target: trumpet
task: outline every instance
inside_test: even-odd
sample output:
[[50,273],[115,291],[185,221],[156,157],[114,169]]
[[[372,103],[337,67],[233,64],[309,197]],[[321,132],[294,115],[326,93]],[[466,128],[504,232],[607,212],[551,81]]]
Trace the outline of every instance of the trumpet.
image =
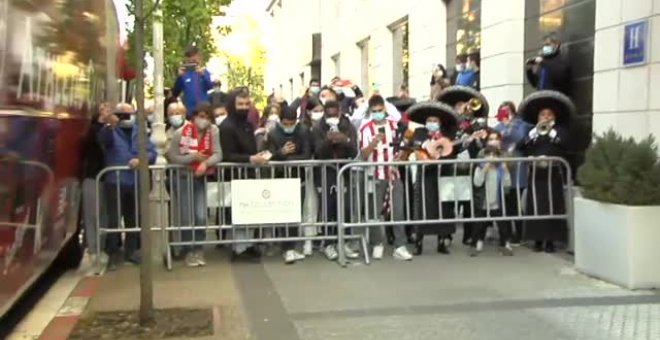
[[541,121],[537,124],[536,129],[538,133],[538,134],[543,136],[548,134],[552,129],[554,125],[554,121]]
[[469,100],[466,106],[468,111],[473,113],[480,110],[482,108],[483,104],[481,100],[477,98],[473,98]]

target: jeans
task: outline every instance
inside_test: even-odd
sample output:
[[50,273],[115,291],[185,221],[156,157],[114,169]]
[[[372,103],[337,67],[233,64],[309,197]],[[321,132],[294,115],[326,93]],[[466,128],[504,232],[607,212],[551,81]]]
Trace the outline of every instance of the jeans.
[[[105,203],[106,199],[104,195],[103,185],[97,189],[96,180],[92,178],[85,178],[83,182],[82,193],[82,203],[85,240],[89,251],[94,254],[97,252],[97,248],[98,226],[106,227],[108,216]],[[100,244],[103,244],[103,239]]]
[[[193,177],[191,173],[181,173],[178,177],[178,182],[175,186],[177,191],[176,197],[179,209],[179,226],[183,228],[207,226],[207,208],[206,185],[204,177]],[[194,245],[184,247],[184,252],[192,250],[201,250],[203,245],[195,243],[201,241],[205,241],[206,237],[206,232],[205,228],[200,228],[193,230],[185,229],[181,230],[181,241],[191,243]]]
[[[390,182],[387,180],[376,180],[375,185],[375,195],[372,194],[368,202],[369,206],[365,208],[367,220],[373,219],[376,217],[382,217],[381,212],[383,208],[387,191],[390,190]],[[392,189],[390,197],[390,205],[391,221],[405,221],[404,202],[404,189],[401,180],[397,179],[392,181]],[[395,249],[406,245],[407,239],[405,232],[405,227],[402,225],[396,225],[391,227],[394,237],[394,243]],[[381,226],[368,227],[369,238],[372,245],[380,245],[384,243],[384,228]]]
[[[107,223],[107,228],[113,229],[117,229],[120,223],[120,219],[123,218],[125,228],[135,228],[138,224],[136,193],[134,185],[124,185],[113,183],[105,183],[105,191],[107,199],[108,218]],[[140,248],[139,232],[126,232],[124,248],[126,256],[129,257]],[[105,251],[109,255],[116,255],[120,250],[122,243],[120,233],[109,233],[106,237]]]

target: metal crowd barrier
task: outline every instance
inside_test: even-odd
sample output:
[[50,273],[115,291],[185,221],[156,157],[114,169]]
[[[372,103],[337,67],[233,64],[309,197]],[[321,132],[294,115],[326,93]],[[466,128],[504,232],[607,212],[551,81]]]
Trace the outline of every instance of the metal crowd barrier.
[[[337,227],[336,197],[338,190],[356,197],[349,188],[337,189],[337,171],[351,160],[330,160],[326,161],[306,161],[274,162],[261,166],[248,164],[222,163],[204,176],[195,176],[189,167],[176,165],[150,166],[151,175],[160,178],[162,185],[151,190],[151,201],[160,203],[161,210],[157,212],[160,216],[152,223],[151,230],[159,232],[166,247],[163,256],[166,267],[171,270],[173,258],[181,249],[209,245],[244,245],[268,243],[313,241],[318,242],[338,242]],[[235,181],[248,180],[268,180],[273,179],[300,179],[296,187],[286,188],[292,192],[300,191],[301,200],[299,209],[301,217],[299,222],[271,222],[264,218],[260,223],[238,223],[232,220],[232,191]],[[103,187],[106,197],[107,215],[119,217],[109,219],[113,225],[97,227],[97,254],[102,250],[102,240],[111,234],[125,234],[124,238],[135,237],[140,230],[138,202],[137,172],[125,166],[105,168],[97,177],[97,188]],[[108,195],[110,191],[126,193],[122,195]],[[99,199],[96,212],[100,213]],[[122,180],[129,184],[122,185]],[[215,237],[208,233],[215,232]]]
[[[565,219],[570,226],[572,222],[572,187],[570,167],[564,159],[553,157],[538,158],[509,158],[497,160],[507,165],[512,174],[528,168],[532,183],[539,176],[547,176],[548,197],[543,197],[530,187],[525,200],[523,191],[517,190],[514,196],[517,208],[515,213],[503,212],[501,216],[491,216],[488,205],[484,214],[477,214],[478,204],[474,197],[472,181],[476,167],[483,163],[484,159],[401,162],[357,162],[350,160],[273,162],[263,166],[244,164],[222,163],[204,176],[195,176],[189,167],[175,165],[151,166],[150,171],[160,184],[151,190],[151,202],[159,203],[160,209],[150,229],[161,233],[164,248],[163,259],[167,268],[171,270],[173,257],[183,248],[193,248],[208,245],[230,245],[238,247],[254,244],[313,241],[317,243],[336,243],[340,264],[346,265],[345,243],[359,239],[365,262],[369,263],[367,227],[469,223],[474,222],[523,221],[547,219]],[[140,227],[138,216],[137,173],[125,166],[105,168],[97,177],[97,186],[104,186],[106,200],[109,215],[115,214],[114,225],[97,226],[97,250],[100,254],[103,236],[119,233],[137,237]],[[252,214],[258,222],[239,221],[237,213],[247,209],[234,200],[238,196],[239,181],[268,180],[300,180],[291,182],[293,186],[277,189],[288,193],[300,192],[299,222],[277,222],[257,213]],[[378,180],[374,176],[376,168],[382,170],[397,169],[403,189],[404,215],[401,220],[392,220],[392,216],[382,216],[383,199],[375,195]],[[444,197],[436,204],[453,203],[451,216],[444,216],[442,207],[436,207],[439,213],[437,217],[426,216],[431,205],[422,194],[428,190],[437,192]],[[554,173],[561,173],[565,207],[554,207],[551,187],[555,178]],[[278,194],[252,186],[250,190],[262,195]],[[550,202],[549,213],[538,213],[543,202]],[[502,206],[506,204],[505,187],[498,189]],[[461,186],[468,190],[468,194],[460,194]],[[459,205],[469,210],[469,214],[460,211]],[[109,191],[120,192],[120,195],[108,195]],[[120,185],[122,179],[129,184]],[[532,203],[525,208],[526,201]]]
[[[347,263],[343,243],[352,237],[346,237],[347,232],[353,229],[366,229],[370,227],[411,226],[489,222],[548,220],[566,220],[569,236],[572,229],[573,204],[572,197],[573,188],[571,168],[568,162],[559,157],[531,157],[527,158],[500,158],[495,161],[508,167],[511,178],[511,188],[504,188],[504,182],[500,182],[496,193],[489,192],[489,186],[483,185],[486,191],[476,190],[473,182],[476,168],[489,161],[484,159],[421,161],[393,162],[355,162],[345,165],[338,173],[338,185],[342,188],[346,183],[343,174],[361,171],[361,177],[358,181],[365,184],[363,202],[357,201],[358,206],[352,206],[350,219],[346,217],[344,206],[354,204],[338,196],[339,216],[339,262],[344,267]],[[376,168],[382,171],[395,170],[403,187],[404,203],[404,215],[402,219],[393,219],[391,208],[389,216],[382,216],[379,209],[383,204],[383,198],[368,194],[374,190]],[[479,191],[482,197],[494,195],[502,208],[501,213],[492,216],[490,205],[486,204],[485,209],[477,206],[483,202],[474,195]],[[554,197],[553,181],[561,181],[561,197]],[[435,208],[438,212],[437,216],[427,216],[432,203],[439,204]],[[437,202],[427,202],[428,191],[438,196]],[[363,249],[367,249],[368,233],[362,233]],[[528,183],[521,183],[520,172],[527,172]],[[508,211],[505,207],[510,203],[515,203],[515,212]],[[514,191],[513,202],[507,201],[509,191]],[[364,261],[369,264],[369,251],[364,251]],[[563,206],[555,206],[555,198],[563,200]],[[449,204],[450,215],[445,217],[447,210],[443,205]],[[362,212],[357,220],[353,215],[355,211]],[[526,190],[514,189],[526,186]],[[469,210],[461,212],[461,207]]]
[[0,228],[13,228],[13,240],[10,247],[4,251],[4,265],[7,270],[18,250],[22,247],[26,232],[32,230],[34,231],[34,240],[33,253],[36,254],[41,248],[43,235],[42,229],[46,206],[43,200],[48,198],[54,184],[54,173],[46,164],[34,161],[15,159],[1,159],[0,164],[0,177],[4,180],[0,181]]

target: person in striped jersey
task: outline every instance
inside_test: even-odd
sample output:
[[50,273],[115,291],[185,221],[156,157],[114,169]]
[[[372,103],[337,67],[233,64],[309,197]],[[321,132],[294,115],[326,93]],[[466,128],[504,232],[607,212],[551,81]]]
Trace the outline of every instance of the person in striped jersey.
[[[368,113],[371,120],[360,129],[360,138],[361,156],[363,160],[377,162],[389,162],[395,160],[394,143],[396,137],[397,125],[395,121],[388,119],[385,107],[385,102],[382,96],[374,95],[369,100],[369,106]],[[374,174],[370,173],[373,169],[367,169],[367,179],[373,178],[373,190],[372,197],[365,208],[367,219],[381,217],[389,213],[391,221],[404,221],[404,188],[398,171],[395,167],[388,165],[380,165],[373,168]],[[411,260],[412,256],[406,247],[405,226],[397,225],[393,227],[395,249],[392,256],[398,260]],[[379,226],[369,228],[370,241],[373,246],[373,259],[382,259],[384,250],[384,235],[383,228]]]

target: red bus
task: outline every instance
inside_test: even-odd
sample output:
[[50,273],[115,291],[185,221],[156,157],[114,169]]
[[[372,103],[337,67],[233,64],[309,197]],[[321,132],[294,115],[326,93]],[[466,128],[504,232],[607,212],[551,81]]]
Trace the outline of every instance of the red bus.
[[0,0],[0,318],[4,319],[17,310],[25,299],[31,295],[47,272],[78,264],[82,255],[82,246],[79,240],[79,216],[83,142],[92,114],[107,97],[107,88],[118,85],[114,74],[107,74],[108,62],[116,63],[118,28],[116,11],[111,1],[97,0]]

